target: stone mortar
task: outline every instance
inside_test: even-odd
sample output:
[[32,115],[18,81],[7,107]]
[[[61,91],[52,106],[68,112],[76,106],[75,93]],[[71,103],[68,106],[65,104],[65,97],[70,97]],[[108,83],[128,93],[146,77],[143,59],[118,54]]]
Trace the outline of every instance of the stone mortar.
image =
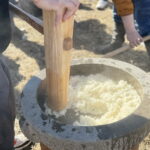
[[[43,110],[45,108],[37,102],[38,88],[42,80],[45,79],[45,70],[42,70],[38,75],[33,77],[27,84],[24,89],[21,96],[21,104],[20,102],[21,110],[21,115],[20,124],[23,131],[26,136],[33,141],[42,143],[53,150],[117,150],[128,150],[141,142],[144,138],[149,132],[150,126],[150,78],[145,72],[138,68],[134,66],[127,63],[111,59],[97,58],[89,58],[83,59],[74,60],[71,67],[71,76],[76,75],[85,75],[99,73],[103,73],[115,80],[124,79],[131,83],[134,86],[141,97],[142,102],[135,112],[123,119],[117,122],[110,124],[98,126],[75,126],[68,124],[59,123],[54,119],[48,115],[46,115]],[[40,102],[45,101],[41,99]]]

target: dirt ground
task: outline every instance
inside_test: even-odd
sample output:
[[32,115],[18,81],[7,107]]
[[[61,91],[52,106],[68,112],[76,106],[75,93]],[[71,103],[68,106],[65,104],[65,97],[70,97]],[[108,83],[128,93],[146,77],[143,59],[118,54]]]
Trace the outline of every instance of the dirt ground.
[[[15,15],[14,19],[17,31],[14,31],[13,39],[10,45],[3,55],[10,69],[15,91],[16,96],[17,100],[16,104],[17,106],[17,110],[19,110],[18,101],[19,103],[19,96],[24,86],[32,76],[39,72],[39,71],[45,67],[44,59],[43,36],[35,30],[25,22],[16,16]],[[102,49],[105,45],[110,43],[113,29],[112,9],[112,3],[109,4],[108,8],[104,11],[99,11],[95,9],[96,1],[88,0],[81,0],[82,4],[80,8],[75,17],[74,41],[73,58],[94,57],[102,57],[94,53],[96,49]],[[113,57],[115,59],[121,60],[132,64],[144,70],[148,73],[150,72],[150,61],[148,56],[143,45],[142,45],[135,49],[131,49],[128,51]],[[142,143],[139,150],[150,150],[150,135]],[[16,120],[16,133],[21,132],[18,124],[18,120]],[[37,144],[32,147],[33,150],[39,150],[39,144]]]

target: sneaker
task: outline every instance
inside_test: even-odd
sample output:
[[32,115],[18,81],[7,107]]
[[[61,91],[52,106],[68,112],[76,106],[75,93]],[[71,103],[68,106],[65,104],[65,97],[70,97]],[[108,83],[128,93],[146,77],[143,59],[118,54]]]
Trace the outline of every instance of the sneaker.
[[103,10],[107,7],[108,3],[108,1],[106,0],[99,0],[96,6],[97,9],[99,10]]
[[15,136],[14,145],[14,150],[22,150],[32,144],[33,143],[22,134],[18,134],[20,135]]

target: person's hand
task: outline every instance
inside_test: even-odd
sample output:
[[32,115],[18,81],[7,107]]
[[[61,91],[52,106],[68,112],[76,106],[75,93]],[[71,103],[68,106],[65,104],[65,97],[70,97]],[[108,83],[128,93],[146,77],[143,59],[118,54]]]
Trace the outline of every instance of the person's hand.
[[139,33],[135,30],[131,31],[128,31],[126,32],[127,36],[127,38],[131,47],[133,48],[141,44],[142,41],[143,43],[143,40]]
[[60,24],[59,23],[68,19],[75,14],[75,13],[78,9],[80,2],[79,4],[79,0],[33,0],[33,1],[37,7],[38,7],[45,10],[55,10],[56,12],[56,24]]
[[126,31],[127,37],[128,40],[131,47],[133,48],[139,45],[143,40],[142,38],[137,31],[135,27],[134,21],[134,17],[133,14],[128,15],[124,16],[121,17]]

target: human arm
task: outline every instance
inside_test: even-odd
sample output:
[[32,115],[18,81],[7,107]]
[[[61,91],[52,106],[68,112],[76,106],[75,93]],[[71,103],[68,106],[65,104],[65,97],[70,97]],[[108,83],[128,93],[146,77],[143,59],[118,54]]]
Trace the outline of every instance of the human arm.
[[137,31],[135,27],[133,14],[128,15],[124,16],[121,17],[123,22],[124,26],[127,36],[127,38],[129,42],[131,47],[135,47],[139,45],[143,40],[139,33]]
[[131,47],[134,47],[140,44],[142,40],[142,38],[137,31],[135,27],[133,13],[134,13],[134,9],[132,0],[113,0],[114,3],[117,10],[118,15],[121,16],[124,26],[125,30],[126,30],[127,38],[130,43]]
[[67,20],[69,18],[74,15],[77,10],[79,6],[79,0],[33,0],[33,1],[37,7],[38,7],[45,10],[52,10],[56,11],[56,24],[58,24],[63,21]]

